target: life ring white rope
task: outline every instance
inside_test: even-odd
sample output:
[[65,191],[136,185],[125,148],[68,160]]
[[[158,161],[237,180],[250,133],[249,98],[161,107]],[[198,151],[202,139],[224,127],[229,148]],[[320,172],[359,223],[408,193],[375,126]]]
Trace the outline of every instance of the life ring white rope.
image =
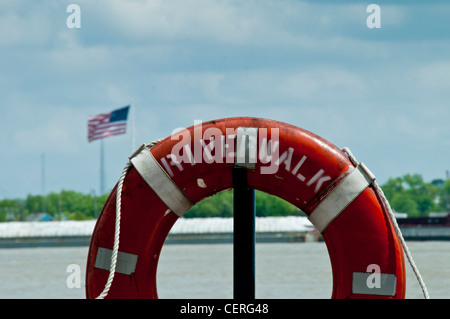
[[[389,217],[397,234],[409,263],[418,281],[423,293],[425,299],[429,299],[429,295],[424,281],[414,261],[407,245],[404,239],[400,229],[397,222],[396,218],[391,208],[389,203],[386,198],[383,191],[374,178],[372,184],[375,190],[378,194],[383,203],[386,208]],[[349,148],[345,147],[342,150],[348,157],[353,164],[356,166],[360,163],[356,159],[351,152]]]
[[[127,173],[132,164],[131,165],[131,161],[128,161],[123,170],[119,180],[116,192],[116,214],[115,227],[114,242],[112,254],[111,258],[110,271],[104,290],[102,292],[96,299],[104,299],[108,294],[112,283],[114,278],[117,262],[117,258],[119,249],[120,237],[120,230],[121,208],[121,199],[123,183],[125,179]],[[146,145],[146,148],[151,149],[155,145],[161,141],[161,139],[152,142]]]

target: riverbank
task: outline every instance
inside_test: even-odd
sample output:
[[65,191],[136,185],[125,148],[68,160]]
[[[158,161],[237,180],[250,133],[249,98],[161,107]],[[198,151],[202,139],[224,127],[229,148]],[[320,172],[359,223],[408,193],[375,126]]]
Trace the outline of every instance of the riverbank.
[[[88,246],[95,226],[96,220],[87,221],[29,222],[20,222],[0,223],[0,248],[41,247],[57,247]],[[180,218],[174,226],[166,239],[165,244],[225,244],[233,242],[233,218]],[[256,217],[256,230],[255,235],[257,243],[278,243],[301,242],[321,241],[321,237],[306,217],[293,216],[289,217]],[[405,240],[414,241],[437,240],[443,241],[450,240],[450,227],[439,225],[435,226],[429,225],[399,225]]]
[[[35,247],[80,246],[89,245],[96,220],[83,221],[21,222],[0,223],[0,248]],[[229,243],[233,242],[233,218],[181,218],[175,223],[164,244],[186,244]],[[306,217],[292,216],[290,217],[257,217],[255,227],[256,242],[294,242],[315,241],[315,229]]]
[[[57,247],[65,247],[88,246],[90,242],[91,236],[57,236],[33,237],[0,238],[0,248],[4,248]],[[233,233],[187,233],[185,234],[169,234],[164,244],[228,244],[233,242]],[[257,243],[276,243],[305,242],[316,241],[315,233],[309,232],[259,232],[255,234]]]

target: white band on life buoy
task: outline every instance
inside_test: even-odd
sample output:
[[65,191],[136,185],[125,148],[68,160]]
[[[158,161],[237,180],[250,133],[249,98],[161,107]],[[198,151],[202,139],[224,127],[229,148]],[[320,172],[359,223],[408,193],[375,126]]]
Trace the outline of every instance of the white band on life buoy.
[[258,128],[256,127],[238,127],[236,134],[236,144],[235,161],[235,165],[238,166],[250,168],[255,168],[257,160]]
[[161,200],[165,203],[167,207],[177,215],[181,217],[194,205],[187,196],[182,192],[178,186],[170,177],[160,165],[147,148],[141,146],[132,156],[130,159],[133,165],[144,180],[153,190]]
[[313,211],[308,218],[318,231],[322,233],[331,222],[356,198],[375,180],[375,177],[362,162],[349,174],[348,174],[340,184],[330,192]]

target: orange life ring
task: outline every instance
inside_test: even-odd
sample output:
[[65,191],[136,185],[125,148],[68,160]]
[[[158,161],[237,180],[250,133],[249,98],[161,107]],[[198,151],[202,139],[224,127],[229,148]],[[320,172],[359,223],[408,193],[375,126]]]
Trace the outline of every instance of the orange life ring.
[[[114,279],[107,294],[107,298],[157,298],[156,277],[158,260],[162,246],[172,226],[191,206],[207,197],[232,187],[232,167],[237,163],[248,167],[248,182],[250,187],[275,195],[289,202],[305,212],[321,234],[327,246],[332,267],[333,279],[332,298],[405,298],[405,271],[402,246],[385,207],[371,183],[375,177],[362,164],[354,165],[345,153],[324,139],[303,129],[277,121],[255,118],[238,117],[211,121],[182,130],[178,135],[169,136],[150,149],[144,146],[132,155],[130,167],[123,182],[121,198],[120,243]],[[104,290],[109,274],[110,259],[114,242],[116,215],[116,186],[109,197],[98,220],[92,236],[87,264],[86,283],[87,298],[95,298]],[[202,158],[197,158],[196,150],[202,154]],[[215,148],[211,146],[210,141],[216,141]]]

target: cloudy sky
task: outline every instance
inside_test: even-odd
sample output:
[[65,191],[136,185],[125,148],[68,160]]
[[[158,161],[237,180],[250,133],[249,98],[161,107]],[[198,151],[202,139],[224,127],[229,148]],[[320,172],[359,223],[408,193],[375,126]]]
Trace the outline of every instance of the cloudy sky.
[[[175,128],[192,126],[195,120],[205,121],[224,117],[247,116],[270,118],[299,126],[320,135],[341,148],[346,146],[374,172],[381,184],[389,178],[411,173],[421,173],[426,181],[444,177],[450,165],[450,5],[445,1],[375,1],[381,8],[381,28],[368,28],[366,23],[368,2],[350,1],[247,0],[234,0],[62,1],[1,0],[0,9],[0,199],[22,197],[42,193],[42,155],[45,154],[45,192],[59,192],[62,188],[85,192],[99,191],[100,142],[87,142],[87,119],[89,115],[108,112],[134,101],[137,144],[168,136]],[[131,151],[131,136],[127,134],[105,139],[107,188],[113,188]],[[67,5],[77,3],[81,10],[81,28],[68,28],[66,22],[68,16]]]

